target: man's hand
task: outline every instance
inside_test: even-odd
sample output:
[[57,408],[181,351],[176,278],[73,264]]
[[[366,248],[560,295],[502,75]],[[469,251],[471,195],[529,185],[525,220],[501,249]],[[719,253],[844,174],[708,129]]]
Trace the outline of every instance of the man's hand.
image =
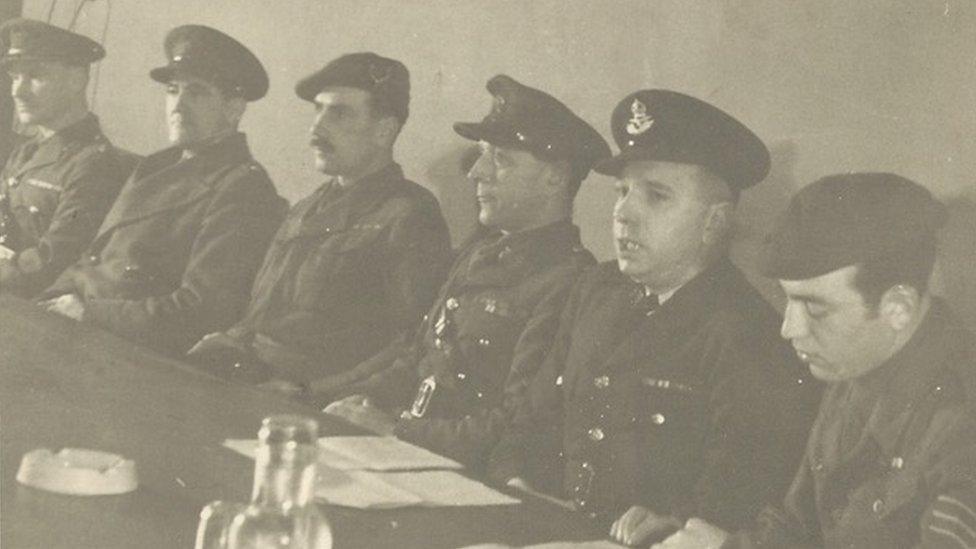
[[728,533],[721,529],[697,518],[693,518],[688,520],[684,528],[680,530],[662,542],[654,545],[651,549],[719,549],[728,537]]
[[372,404],[367,396],[359,395],[353,395],[327,405],[323,411],[340,417],[362,428],[381,436],[392,436],[396,425],[396,418]]
[[639,506],[633,506],[614,522],[610,531],[610,537],[619,542],[631,546],[642,544],[653,535],[662,533],[667,530],[680,528],[681,524],[676,518],[669,516],[660,516],[646,508]]
[[63,315],[76,321],[80,321],[84,318],[85,308],[84,302],[75,294],[65,294],[47,301],[42,301],[39,305],[48,311]]

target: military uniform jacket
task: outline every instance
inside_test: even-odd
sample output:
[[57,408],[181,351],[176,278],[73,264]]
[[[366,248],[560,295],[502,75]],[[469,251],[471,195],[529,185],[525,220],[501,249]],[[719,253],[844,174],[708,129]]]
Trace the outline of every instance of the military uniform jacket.
[[704,517],[722,526],[740,524],[754,517],[761,501],[777,501],[785,491],[815,412],[819,390],[778,335],[779,317],[729,261],[724,259],[682,287],[660,307],[643,307],[643,290],[619,272],[615,262],[604,263],[583,276],[566,310],[554,346],[511,426],[492,453],[488,474],[500,482],[520,476],[539,488],[575,501],[577,508],[601,520],[614,520],[632,505],[642,505],[664,515]]
[[41,291],[54,281],[57,275],[78,258],[91,241],[99,225],[115,199],[133,163],[127,156],[116,150],[102,134],[96,116],[90,115],[40,142],[34,139],[23,142],[12,152],[0,177],[0,244],[18,253],[12,262],[0,261],[0,291],[29,296]]
[[256,279],[245,319],[229,332],[236,337],[250,341],[257,332],[274,342],[262,345],[259,355],[274,366],[276,376],[301,383],[351,368],[390,343],[397,336],[407,340],[431,304],[447,269],[451,251],[448,230],[434,195],[419,185],[404,178],[399,165],[394,164],[360,181],[347,190],[338,190],[334,182],[327,183],[293,208],[278,231]]
[[126,183],[86,253],[44,293],[48,297],[74,292],[85,301],[84,320],[165,351],[181,354],[203,334],[227,328],[243,314],[253,277],[286,208],[264,170],[251,157],[243,134],[236,133],[219,140],[184,160],[180,148],[168,148],[144,159]]
[[463,247],[431,310],[419,329],[417,342],[409,352],[402,353],[389,368],[373,376],[361,388],[385,407],[396,409],[410,408],[423,382],[435,385],[413,408],[416,416],[398,421],[395,433],[399,438],[459,460],[475,468],[483,468],[484,459],[549,348],[568,292],[580,273],[595,260],[580,244],[578,229],[567,220],[529,231],[502,236],[496,231]]
[[860,549],[935,548],[970,549],[976,546],[976,416],[973,411],[974,356],[971,345],[973,337],[938,301],[909,343],[886,364],[862,379],[835,384],[828,390],[806,448],[804,459],[782,506],[768,508],[760,515],[756,530],[732,536],[723,548],[856,548]]

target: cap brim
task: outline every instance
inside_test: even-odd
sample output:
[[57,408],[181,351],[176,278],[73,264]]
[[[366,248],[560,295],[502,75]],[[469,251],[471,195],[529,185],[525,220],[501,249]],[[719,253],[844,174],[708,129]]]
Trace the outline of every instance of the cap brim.
[[19,62],[29,63],[34,62],[56,62],[68,65],[87,66],[95,62],[93,61],[79,60],[68,57],[48,55],[19,55],[0,57],[0,66],[6,67]]
[[639,149],[630,149],[597,163],[593,168],[595,172],[617,178],[627,162],[639,160],[653,160],[657,159],[650,151]]
[[456,133],[465,138],[474,141],[485,141],[494,145],[509,148],[533,152],[534,150],[525,143],[518,140],[513,131],[495,125],[480,123],[456,122],[453,126]]
[[149,74],[152,79],[160,83],[166,84],[170,82],[174,79],[176,72],[176,68],[171,65],[159,67],[150,70]]

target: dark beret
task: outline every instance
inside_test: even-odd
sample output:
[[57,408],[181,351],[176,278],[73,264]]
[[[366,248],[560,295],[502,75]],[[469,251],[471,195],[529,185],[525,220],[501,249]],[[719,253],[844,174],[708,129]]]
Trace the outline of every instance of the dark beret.
[[204,79],[228,91],[238,91],[245,100],[254,101],[263,97],[267,92],[269,85],[268,76],[262,64],[248,48],[233,38],[215,29],[200,25],[185,25],[172,29],[163,41],[168,64],[150,71],[151,78],[162,83],[171,82],[177,75],[182,74]]
[[454,124],[454,130],[463,137],[473,140],[483,140],[496,145],[529,151],[546,160],[569,159],[579,177],[585,177],[595,163],[610,156],[611,152],[607,143],[598,132],[561,102],[545,92],[523,85],[507,75],[498,75],[489,80],[486,87],[493,97],[493,108],[481,122],[459,122]]
[[724,179],[735,193],[762,181],[770,170],[770,157],[767,148],[755,134],[740,122],[720,109],[694,97],[668,90],[640,90],[625,97],[614,109],[611,120],[612,133],[621,153],[594,168],[600,173],[617,176],[625,163],[632,160],[656,160],[699,165],[705,167]]
[[767,240],[761,259],[761,270],[766,276],[782,280],[803,280],[820,276],[844,267],[896,254],[907,253],[927,245],[934,245],[935,239],[946,218],[946,208],[925,188],[903,177],[887,173],[850,173],[828,176],[806,186],[795,195]]
[[374,100],[384,103],[399,119],[401,124],[405,123],[409,115],[410,83],[409,71],[401,61],[383,57],[371,52],[361,52],[344,55],[332,61],[319,70],[299,81],[296,86],[296,95],[307,101],[314,102],[316,96],[327,86],[350,87],[370,92]]
[[105,57],[105,50],[100,44],[85,36],[39,21],[29,19],[15,18],[0,25],[0,41],[3,47],[3,54],[0,58],[0,64],[4,65],[18,61],[58,61],[73,65],[87,65]]

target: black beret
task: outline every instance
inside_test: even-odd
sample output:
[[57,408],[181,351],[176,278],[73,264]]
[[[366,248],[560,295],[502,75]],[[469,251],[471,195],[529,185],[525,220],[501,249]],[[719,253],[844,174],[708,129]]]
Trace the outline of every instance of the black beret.
[[473,123],[458,122],[453,125],[455,131],[463,137],[473,140],[483,140],[496,145],[529,151],[544,159],[551,160],[567,159],[571,161],[578,176],[583,178],[595,163],[610,156],[611,152],[607,143],[598,132],[561,102],[545,92],[523,85],[507,75],[497,75],[488,81],[486,87],[493,97],[493,108],[481,122]]
[[763,142],[749,129],[727,113],[699,99],[670,90],[640,90],[625,97],[614,109],[611,120],[612,133],[621,153],[595,167],[597,172],[617,176],[624,164],[631,160],[659,160],[703,166],[724,179],[735,193],[760,182],[768,174],[770,166],[769,152]]
[[267,92],[269,85],[268,76],[262,64],[248,48],[233,38],[215,29],[200,25],[185,25],[172,29],[163,41],[168,65],[150,70],[151,78],[162,83],[170,83],[177,74],[184,74],[204,79],[228,91],[237,90],[246,101],[254,101],[263,97]]
[[792,198],[788,207],[767,239],[761,258],[761,270],[766,276],[782,280],[803,280],[820,276],[844,267],[896,254],[907,253],[927,245],[934,245],[937,233],[946,219],[946,208],[925,188],[903,177],[887,173],[849,173],[825,177],[803,188]]
[[85,36],[39,21],[29,19],[15,18],[0,25],[0,41],[3,47],[3,52],[0,63],[4,65],[17,61],[58,61],[73,65],[87,65],[105,57],[105,50],[100,44]]
[[319,70],[299,81],[295,89],[298,96],[307,101],[314,102],[316,96],[327,86],[350,87],[370,92],[374,100],[384,103],[399,119],[402,125],[407,120],[409,113],[410,87],[409,71],[401,61],[383,57],[371,52],[361,52],[344,55],[332,61]]

